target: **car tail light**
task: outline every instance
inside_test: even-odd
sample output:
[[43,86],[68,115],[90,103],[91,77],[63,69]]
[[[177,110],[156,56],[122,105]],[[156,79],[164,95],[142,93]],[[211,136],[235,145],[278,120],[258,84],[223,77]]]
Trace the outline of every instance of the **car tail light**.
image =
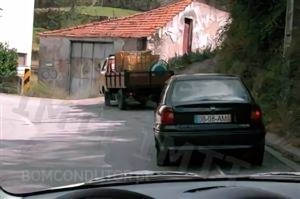
[[174,124],[174,114],[172,108],[168,107],[162,107],[160,111],[159,110],[159,114],[161,117],[161,124],[166,125],[170,125]]
[[252,109],[251,116],[251,120],[254,121],[261,121],[262,119],[262,112],[260,108],[261,107],[255,107]]

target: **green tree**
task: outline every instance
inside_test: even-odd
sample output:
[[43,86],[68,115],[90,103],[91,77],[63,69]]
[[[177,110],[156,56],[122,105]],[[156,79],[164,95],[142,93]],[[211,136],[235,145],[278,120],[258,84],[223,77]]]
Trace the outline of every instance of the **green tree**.
[[16,74],[16,70],[18,63],[18,57],[17,53],[15,49],[10,49],[7,43],[0,43],[0,77],[6,77],[11,76]]
[[[228,5],[231,16],[232,22],[225,27],[223,31],[223,43],[217,51],[218,63],[219,72],[239,75],[243,79],[257,101],[262,106],[265,121],[270,132],[279,134],[293,138],[299,135],[299,128],[296,128],[299,111],[298,107],[299,103],[295,98],[300,95],[295,93],[295,86],[298,82],[295,81],[298,65],[293,64],[289,64],[287,59],[283,55],[283,50],[286,14],[286,0],[259,0],[255,1],[243,0],[233,0]],[[299,50],[294,57],[299,57]]]

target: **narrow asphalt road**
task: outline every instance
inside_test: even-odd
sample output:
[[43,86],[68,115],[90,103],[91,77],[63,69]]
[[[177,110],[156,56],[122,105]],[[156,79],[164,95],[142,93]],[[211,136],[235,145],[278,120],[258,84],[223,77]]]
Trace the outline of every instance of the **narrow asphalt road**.
[[[32,98],[0,94],[0,134],[1,138],[0,163],[0,185],[10,192],[27,192],[75,183],[102,176],[140,170],[164,170],[197,172],[203,175],[240,174],[248,174],[260,172],[279,171],[293,171],[287,166],[266,151],[264,165],[260,168],[251,168],[244,164],[239,167],[233,167],[232,163],[225,164],[214,160],[223,158],[221,154],[210,154],[205,157],[215,157],[213,161],[201,161],[191,164],[181,164],[176,166],[164,167],[156,166],[153,134],[152,130],[153,116],[153,110],[137,109],[121,111],[114,107],[104,107],[102,98],[73,101],[53,100],[48,99]],[[235,164],[239,161],[234,159]]]

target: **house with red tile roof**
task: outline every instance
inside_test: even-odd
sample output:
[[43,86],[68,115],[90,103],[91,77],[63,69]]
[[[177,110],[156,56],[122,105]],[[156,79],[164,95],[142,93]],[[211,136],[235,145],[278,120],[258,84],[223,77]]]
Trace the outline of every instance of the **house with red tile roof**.
[[69,28],[40,33],[40,68],[52,66],[58,75],[53,78],[43,79],[54,85],[65,89],[69,91],[70,95],[75,95],[79,98],[96,96],[99,92],[98,88],[99,82],[99,67],[108,55],[121,51],[152,50],[153,54],[159,54],[160,58],[167,61],[172,58],[178,56],[194,51],[209,48],[214,48],[218,45],[220,29],[228,23],[229,14],[205,3],[199,0],[180,0],[176,2],[168,4],[152,10],[120,18],[91,23]]

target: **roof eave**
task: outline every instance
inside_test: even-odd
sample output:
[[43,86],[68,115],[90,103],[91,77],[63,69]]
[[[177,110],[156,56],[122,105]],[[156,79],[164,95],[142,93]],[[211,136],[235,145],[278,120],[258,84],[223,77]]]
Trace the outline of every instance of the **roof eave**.
[[147,38],[152,35],[147,35],[131,36],[114,36],[106,35],[107,36],[100,35],[102,36],[96,35],[88,35],[84,36],[80,35],[69,35],[53,34],[49,35],[45,34],[40,34],[37,36],[42,37],[58,37],[75,38],[84,38],[82,39],[87,38]]

